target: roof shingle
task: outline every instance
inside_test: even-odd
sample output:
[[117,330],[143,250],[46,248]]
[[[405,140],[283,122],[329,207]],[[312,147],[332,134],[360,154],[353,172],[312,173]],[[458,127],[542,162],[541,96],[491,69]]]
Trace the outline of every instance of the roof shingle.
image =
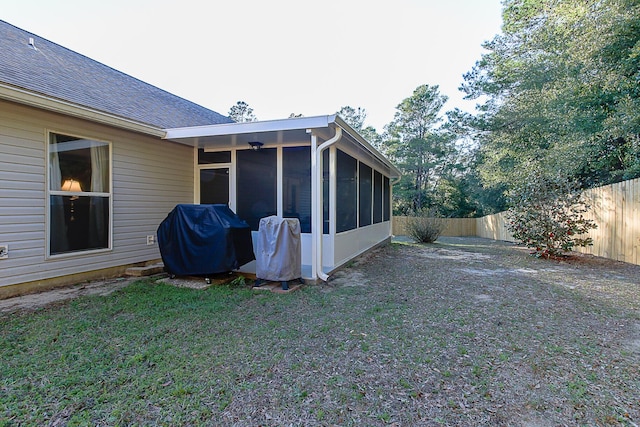
[[[33,92],[131,120],[165,129],[169,128],[231,123],[232,119],[151,85],[66,48],[0,20],[0,81]],[[34,39],[34,46],[29,44],[30,38]]]

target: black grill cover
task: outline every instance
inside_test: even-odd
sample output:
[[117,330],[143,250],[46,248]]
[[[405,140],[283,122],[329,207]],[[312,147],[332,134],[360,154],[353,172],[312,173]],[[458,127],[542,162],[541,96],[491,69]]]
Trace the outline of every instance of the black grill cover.
[[255,259],[253,251],[250,226],[241,219],[225,204],[206,204],[200,205],[178,204],[159,225],[157,232],[159,247],[166,272],[176,275],[208,275],[232,271]]

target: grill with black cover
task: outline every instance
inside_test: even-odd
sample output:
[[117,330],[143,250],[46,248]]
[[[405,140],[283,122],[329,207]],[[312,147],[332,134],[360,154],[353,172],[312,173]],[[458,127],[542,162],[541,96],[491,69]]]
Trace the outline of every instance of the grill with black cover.
[[206,276],[233,271],[255,259],[249,225],[239,217],[225,204],[204,204],[200,205],[186,204],[178,204],[167,216],[158,227],[157,233],[160,252],[166,271],[172,275],[181,276]]

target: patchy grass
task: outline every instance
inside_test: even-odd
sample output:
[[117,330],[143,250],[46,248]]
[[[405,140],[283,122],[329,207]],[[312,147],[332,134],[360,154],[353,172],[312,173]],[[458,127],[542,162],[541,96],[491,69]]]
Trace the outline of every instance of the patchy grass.
[[564,263],[534,259],[515,246],[479,239],[448,238],[433,245],[394,244],[370,254],[337,273],[327,285],[308,286],[287,296],[255,291],[241,284],[196,290],[140,281],[108,296],[80,298],[33,311],[0,315],[0,426],[55,425],[394,425],[630,425],[640,424],[640,296],[638,267],[586,257]]

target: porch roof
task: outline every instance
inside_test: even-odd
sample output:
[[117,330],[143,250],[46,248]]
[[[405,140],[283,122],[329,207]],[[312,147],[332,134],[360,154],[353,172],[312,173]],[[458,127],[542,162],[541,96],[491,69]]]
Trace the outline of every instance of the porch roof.
[[360,155],[371,158],[382,165],[393,179],[402,175],[398,169],[355,130],[337,115],[321,116],[303,117],[264,121],[221,124],[165,129],[166,133],[164,139],[191,146],[204,149],[210,149],[230,147],[247,147],[249,142],[257,141],[263,143],[265,147],[273,145],[298,143],[310,140],[310,133],[313,132],[321,138],[327,140],[333,136],[337,127],[343,130],[341,143],[348,145]]

